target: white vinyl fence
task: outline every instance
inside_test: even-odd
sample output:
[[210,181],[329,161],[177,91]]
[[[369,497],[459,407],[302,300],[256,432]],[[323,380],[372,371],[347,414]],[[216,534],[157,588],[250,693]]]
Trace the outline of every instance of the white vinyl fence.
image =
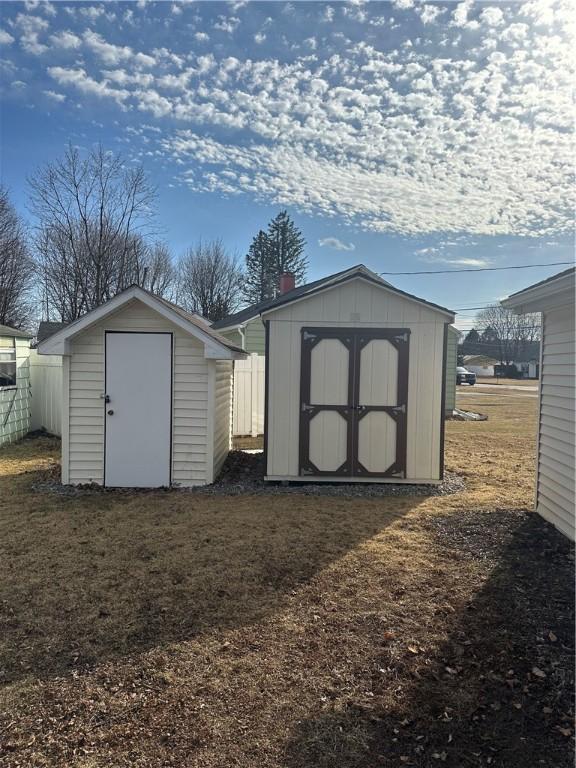
[[[62,357],[39,355],[36,350],[30,350],[31,430],[44,429],[54,435],[61,436],[62,372]],[[245,360],[235,361],[234,375],[233,436],[257,436],[263,434],[264,424],[264,403],[265,357],[253,353]]]
[[58,356],[38,355],[37,350],[30,350],[31,421],[30,430],[44,429],[52,434],[61,436],[62,375],[62,358]]
[[234,366],[233,436],[257,436],[263,434],[264,426],[264,407],[265,357],[252,353],[246,360],[236,360]]

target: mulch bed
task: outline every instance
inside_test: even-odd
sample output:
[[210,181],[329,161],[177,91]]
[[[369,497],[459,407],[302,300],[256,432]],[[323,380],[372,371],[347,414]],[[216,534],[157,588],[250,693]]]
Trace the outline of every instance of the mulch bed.
[[248,453],[242,450],[233,450],[229,454],[218,479],[212,485],[184,489],[174,488],[156,489],[106,488],[96,484],[72,486],[63,486],[60,481],[60,465],[56,463],[38,473],[40,478],[32,484],[32,490],[39,492],[54,492],[67,496],[76,496],[88,493],[112,493],[127,494],[159,492],[157,491],[231,495],[252,494],[291,494],[363,498],[394,496],[441,496],[462,492],[465,487],[464,479],[453,473],[445,472],[444,481],[436,485],[429,485],[362,483],[301,483],[279,484],[264,481],[264,453]]

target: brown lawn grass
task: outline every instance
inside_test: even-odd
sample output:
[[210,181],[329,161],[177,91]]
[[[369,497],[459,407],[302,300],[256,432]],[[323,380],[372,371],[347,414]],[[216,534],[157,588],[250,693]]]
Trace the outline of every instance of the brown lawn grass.
[[466,476],[467,491],[448,497],[356,499],[291,495],[231,497],[172,493],[97,493],[71,497],[32,490],[31,485],[53,467],[58,448],[54,440],[30,440],[0,451],[0,734],[0,764],[10,767],[107,768],[120,766],[202,768],[372,768],[376,766],[567,766],[571,764],[570,735],[571,626],[568,549],[563,539],[535,516],[515,511],[532,505],[536,400],[523,397],[466,397],[465,407],[489,413],[488,422],[449,422],[447,429],[447,469]]

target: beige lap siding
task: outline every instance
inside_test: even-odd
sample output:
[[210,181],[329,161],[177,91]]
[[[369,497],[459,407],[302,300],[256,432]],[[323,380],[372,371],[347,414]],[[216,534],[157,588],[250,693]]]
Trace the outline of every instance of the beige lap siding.
[[572,539],[575,539],[574,511],[575,507],[574,464],[575,426],[574,400],[575,354],[574,310],[570,308],[545,313],[543,319],[543,337],[539,442],[538,492],[537,511]]
[[229,452],[231,443],[231,421],[232,399],[232,361],[215,361],[214,390],[214,452],[213,456],[214,480],[216,479]]
[[160,332],[172,332],[174,341],[173,390],[173,428],[172,483],[186,486],[204,483],[209,475],[207,463],[207,422],[208,362],[204,359],[203,346],[196,340],[140,302],[134,301],[99,323],[88,329],[73,340],[69,368],[69,428],[68,441],[64,435],[63,459],[68,465],[68,481],[72,484],[92,482],[102,484],[104,480],[104,404],[101,396],[105,391],[105,331]]

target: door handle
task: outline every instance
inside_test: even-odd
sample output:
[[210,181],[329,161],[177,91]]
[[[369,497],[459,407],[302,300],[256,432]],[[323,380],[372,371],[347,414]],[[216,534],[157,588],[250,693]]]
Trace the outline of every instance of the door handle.
[[107,414],[110,416],[114,414],[114,410],[111,409],[107,411]]

